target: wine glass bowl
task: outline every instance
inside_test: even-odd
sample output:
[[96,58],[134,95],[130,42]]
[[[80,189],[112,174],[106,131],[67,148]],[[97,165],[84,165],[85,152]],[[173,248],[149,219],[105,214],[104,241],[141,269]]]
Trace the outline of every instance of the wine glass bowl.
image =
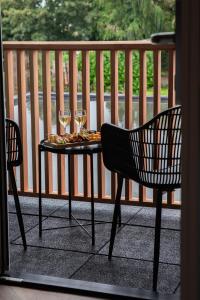
[[75,111],[75,121],[78,126],[79,126],[80,130],[80,132],[84,132],[85,131],[84,126],[87,120],[87,117],[86,110],[82,109],[84,110],[79,110]]
[[64,128],[66,133],[67,126],[70,124],[71,120],[71,111],[69,110],[60,110],[59,113],[59,121]]

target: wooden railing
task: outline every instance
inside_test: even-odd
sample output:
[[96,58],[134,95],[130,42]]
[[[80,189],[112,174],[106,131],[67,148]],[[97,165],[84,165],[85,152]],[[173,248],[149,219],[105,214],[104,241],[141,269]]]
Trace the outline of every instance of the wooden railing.
[[[166,106],[170,107],[175,104],[174,82],[175,68],[175,45],[155,45],[147,41],[140,41],[130,42],[4,42],[4,56],[6,103],[7,117],[18,120],[22,136],[24,162],[20,170],[20,175],[18,187],[21,194],[36,195],[38,191],[38,158],[37,147],[40,139],[52,132],[52,90],[55,89],[56,101],[56,110],[54,114],[58,117],[58,111],[64,107],[64,93],[66,89],[63,54],[68,53],[68,87],[70,108],[73,117],[77,106],[77,82],[81,80],[82,105],[87,111],[87,128],[90,128],[90,51],[96,51],[96,127],[99,130],[104,120],[104,51],[110,51],[110,71],[111,87],[110,92],[111,106],[110,122],[118,124],[119,115],[118,71],[118,51],[124,52],[124,70],[125,78],[124,82],[125,128],[133,128],[133,97],[134,91],[132,87],[134,79],[133,74],[132,53],[136,50],[139,54],[139,75],[140,79],[138,108],[139,112],[138,125],[143,124],[147,119],[147,64],[146,55],[148,51],[152,52],[153,58],[153,85],[152,98],[153,114],[157,114],[161,109],[161,55],[164,51],[168,61],[168,94]],[[45,156],[46,167],[44,174],[44,196],[63,198],[67,197],[65,157],[57,157],[57,166],[55,171],[51,153]],[[90,200],[89,162],[86,157],[83,161],[83,191],[81,195],[78,188],[78,180],[80,173],[78,158],[74,156],[72,164],[72,178],[74,199]],[[97,179],[96,200],[112,202],[116,191],[116,174],[111,174],[111,193],[107,196],[106,189],[106,175],[100,154],[97,159]],[[148,195],[145,188],[137,186],[126,179],[124,195],[124,203],[134,203],[140,205],[154,205],[154,201]],[[165,202],[168,207],[178,206],[179,202],[175,201],[173,193],[169,193]],[[31,133],[28,126],[27,116],[27,95],[30,91],[30,105]],[[82,54],[82,64],[81,79],[77,66],[77,53]],[[63,133],[62,129],[56,117],[56,132]],[[53,185],[53,173],[57,173],[57,189]],[[71,132],[77,129],[72,117]],[[39,92],[43,94],[42,108],[39,99]],[[31,154],[28,150],[28,142],[32,143]],[[54,66],[55,74],[51,74],[53,60]],[[134,195],[134,189],[138,189],[138,197]],[[43,114],[43,129],[40,119]],[[28,179],[31,172],[32,182]],[[52,76],[54,76],[54,81],[52,84]]]

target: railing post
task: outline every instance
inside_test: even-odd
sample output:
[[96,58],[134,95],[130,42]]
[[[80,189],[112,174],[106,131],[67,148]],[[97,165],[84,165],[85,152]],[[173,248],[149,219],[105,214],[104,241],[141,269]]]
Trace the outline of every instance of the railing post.
[[[155,50],[153,53],[154,71],[154,101],[153,114],[156,115],[160,112],[161,108],[161,93],[160,95],[161,89],[161,51],[159,50]],[[158,143],[158,141],[160,138],[159,133],[155,132],[154,137],[156,143]],[[153,202],[155,203],[157,198],[157,194],[156,191],[153,191]],[[159,152],[159,146],[156,146],[155,149],[155,156],[156,158]],[[158,164],[158,160],[155,159],[155,164],[154,166],[156,169],[159,168]]]
[[[118,51],[111,51],[111,123],[116,124],[117,126],[118,122]],[[111,199],[113,200],[115,199],[116,191],[116,174],[112,172],[111,175]]]
[[[132,111],[133,107],[132,103],[133,101],[132,97],[133,95],[132,86],[133,82],[132,77],[132,50],[126,50],[125,53],[125,126],[127,129],[131,129],[132,127]],[[132,181],[128,180],[125,180],[125,200],[131,201],[132,199]]]
[[[77,108],[77,66],[76,51],[71,51],[70,49],[69,54],[69,80],[70,100],[70,106],[72,118],[71,125],[71,132],[75,132],[76,130],[76,125],[74,120],[75,112]],[[71,162],[72,166],[71,170],[72,194],[74,196],[77,194],[78,190],[78,181],[77,183],[78,177],[78,162],[77,157],[73,155],[72,157],[71,155]]]
[[[43,79],[43,102],[44,122],[44,136],[46,139],[51,132],[51,84],[50,63],[50,51],[43,51],[42,56]],[[51,153],[45,153],[45,192],[48,194],[52,193],[52,157]]]
[[23,148],[23,163],[21,167],[20,168],[20,179],[21,191],[23,192],[28,190],[28,163],[27,142],[27,132],[26,111],[26,81],[25,60],[25,51],[23,50],[18,50],[17,53],[17,64],[18,92],[18,96],[19,118],[19,125],[21,133],[21,137]]
[[36,193],[38,192],[38,154],[39,132],[39,109],[38,88],[38,51],[31,51],[29,56],[30,64],[30,89],[31,111],[31,121],[32,143],[32,162],[33,182],[33,192]]
[[13,70],[14,72],[13,57],[13,52],[12,50],[9,50],[5,51],[5,85],[6,103],[6,114],[7,118],[14,119],[14,84],[13,79],[14,81],[14,77]]
[[[89,55],[89,51],[82,50],[82,101],[83,109],[86,109],[87,113],[86,128],[90,130],[90,66]],[[85,156],[83,162],[83,182],[84,198],[88,198],[90,195],[91,188],[90,183],[90,161],[88,157],[89,156]]]
[[[103,51],[96,51],[96,88],[97,114],[97,130],[100,130],[101,126],[104,121],[104,76],[103,55]],[[98,196],[99,198],[103,198],[105,194],[105,169],[103,165],[102,158],[101,154],[98,154],[98,159],[97,157],[98,165]]]
[[[172,107],[175,106],[175,65],[176,67],[175,58],[175,51],[173,50],[171,50],[168,52],[169,56],[169,60],[168,77],[168,107]],[[167,195],[167,204],[172,205],[174,202],[174,192],[169,192]],[[171,150],[173,150],[172,148]]]
[[[141,50],[140,53],[140,83],[139,102],[139,125],[143,125],[146,121],[147,111],[146,89],[147,89],[147,73],[146,52],[145,50]],[[146,199],[146,189],[141,185],[139,185],[139,202],[141,203],[145,201]]]
[[[64,86],[63,65],[63,56],[62,51],[57,51],[55,52],[55,56],[56,84],[56,115],[57,133],[59,134],[63,134],[64,132],[63,128],[60,123],[59,120],[59,110],[63,110],[65,109],[64,102]],[[57,182],[58,190],[58,194],[61,195],[65,194],[65,185],[66,181],[65,174],[65,159],[64,155],[58,155],[57,162],[57,168],[58,178]]]

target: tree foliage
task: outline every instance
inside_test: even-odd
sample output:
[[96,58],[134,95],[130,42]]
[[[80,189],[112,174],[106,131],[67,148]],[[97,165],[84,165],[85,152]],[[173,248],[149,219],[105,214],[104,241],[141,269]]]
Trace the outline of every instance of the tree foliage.
[[165,31],[169,31],[173,30],[174,24],[174,0],[80,0],[4,0],[0,0],[2,6],[3,28],[3,36],[4,40],[93,40],[131,40],[147,38],[154,32]]
[[[149,38],[152,33],[163,31],[174,31],[175,0],[0,0],[2,8],[3,28],[3,40],[10,40],[24,41],[29,40],[62,41],[85,40],[136,40]],[[139,53],[133,50],[133,88],[134,94],[139,94]],[[104,90],[110,92],[110,52],[104,52]],[[90,51],[90,87],[91,91],[95,91],[96,87],[96,57],[94,52]],[[119,52],[118,60],[119,64],[119,92],[124,92],[124,53]],[[153,63],[152,53],[147,53],[147,88],[151,88],[153,84],[153,71],[152,67]],[[81,72],[82,64],[81,54],[79,52],[77,55],[79,73]],[[68,58],[66,53],[64,53],[65,65],[67,65]]]

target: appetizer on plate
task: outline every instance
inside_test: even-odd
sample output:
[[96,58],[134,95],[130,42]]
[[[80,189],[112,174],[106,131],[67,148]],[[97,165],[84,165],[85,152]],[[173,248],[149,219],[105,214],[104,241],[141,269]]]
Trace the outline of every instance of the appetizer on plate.
[[101,140],[101,136],[100,132],[92,131],[82,131],[84,132],[76,133],[71,133],[73,134],[67,133],[63,135],[51,134],[48,137],[48,143],[50,143],[58,145],[63,145],[73,143],[80,143],[85,141],[86,142],[99,141]]

